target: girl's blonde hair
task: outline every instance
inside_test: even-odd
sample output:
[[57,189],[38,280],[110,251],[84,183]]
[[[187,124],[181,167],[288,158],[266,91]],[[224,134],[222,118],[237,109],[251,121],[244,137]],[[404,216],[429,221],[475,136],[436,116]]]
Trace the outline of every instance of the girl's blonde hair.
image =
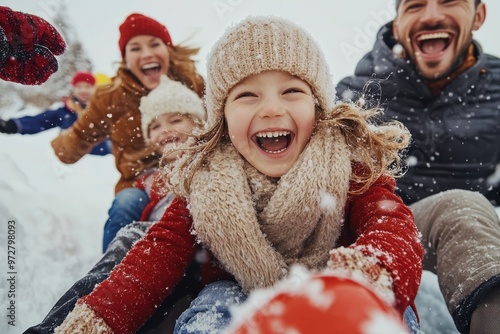
[[383,111],[380,107],[364,108],[360,103],[348,102],[339,102],[325,119],[319,120],[319,122],[326,122],[339,127],[345,138],[348,146],[352,153],[351,160],[360,164],[361,168],[352,168],[351,180],[356,186],[351,188],[351,193],[361,193],[368,189],[380,176],[385,175],[397,178],[404,174],[404,166],[401,156],[411,141],[411,136],[407,128],[399,121],[392,121],[386,122],[382,121]]
[[[351,189],[351,194],[362,193],[372,185],[380,176],[385,175],[393,177],[400,177],[404,172],[403,165],[400,154],[409,145],[411,136],[406,127],[399,121],[382,122],[381,117],[382,109],[377,107],[373,108],[364,108],[361,103],[347,102],[338,102],[330,112],[325,112],[316,107],[317,123],[326,123],[339,128],[346,139],[346,143],[352,153],[351,158],[352,163],[362,167],[352,169],[350,180],[354,185]],[[184,172],[181,188],[189,189],[194,173],[203,163],[204,159],[220,141],[230,141],[227,135],[227,124],[224,116],[216,120],[212,127],[197,137],[197,145],[182,149],[192,151],[189,155],[195,160],[183,159],[178,167]]]

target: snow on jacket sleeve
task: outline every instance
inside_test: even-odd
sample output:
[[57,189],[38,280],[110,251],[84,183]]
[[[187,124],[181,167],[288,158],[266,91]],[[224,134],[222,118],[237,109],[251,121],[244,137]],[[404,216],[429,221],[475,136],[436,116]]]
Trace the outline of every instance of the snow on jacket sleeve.
[[[350,235],[349,239],[354,242],[348,246],[352,251],[345,254],[361,252],[368,258],[374,259],[383,269],[389,273],[392,279],[392,286],[395,297],[395,306],[401,313],[414,302],[421,279],[422,269],[423,250],[411,210],[402,201],[394,192],[395,188],[395,182],[393,178],[384,176],[377,180],[366,192],[351,197],[346,210],[346,222]],[[367,261],[368,265],[373,266],[373,261]],[[332,259],[340,258],[344,255],[337,257],[333,254]],[[367,271],[373,272],[373,268],[367,268]],[[336,252],[335,248],[332,252]]]
[[183,199],[175,198],[161,222],[155,223],[149,230],[145,237],[135,244],[120,264],[116,266],[108,278],[96,287],[90,295],[84,297],[79,301],[84,303],[88,306],[112,328],[115,333],[135,333],[146,320],[153,314],[155,309],[171,292],[175,286],[182,278],[188,266],[194,258],[196,249],[195,239],[191,232],[192,219]]

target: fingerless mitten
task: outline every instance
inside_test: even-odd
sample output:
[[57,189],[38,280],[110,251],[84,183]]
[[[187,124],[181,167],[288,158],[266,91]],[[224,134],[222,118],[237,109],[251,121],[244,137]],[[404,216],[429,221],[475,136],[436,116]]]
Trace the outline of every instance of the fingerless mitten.
[[330,259],[327,266],[329,270],[339,271],[344,275],[363,281],[373,288],[378,295],[391,305],[395,305],[395,295],[393,289],[393,281],[391,275],[385,268],[380,265],[375,257],[369,257],[359,250],[341,247],[330,250]]

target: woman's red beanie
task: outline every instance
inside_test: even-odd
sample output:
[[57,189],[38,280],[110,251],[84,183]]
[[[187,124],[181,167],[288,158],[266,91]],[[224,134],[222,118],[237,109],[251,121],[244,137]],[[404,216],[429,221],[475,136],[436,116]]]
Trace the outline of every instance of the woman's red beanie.
[[82,71],[77,71],[72,78],[71,83],[74,87],[78,82],[86,82],[92,85],[95,85],[96,81],[95,77],[91,74],[93,73]]
[[169,33],[166,27],[157,21],[149,17],[137,13],[133,13],[128,16],[119,28],[120,36],[118,44],[123,58],[125,57],[125,46],[130,39],[138,35],[149,35],[157,37],[161,39],[169,46],[174,47]]

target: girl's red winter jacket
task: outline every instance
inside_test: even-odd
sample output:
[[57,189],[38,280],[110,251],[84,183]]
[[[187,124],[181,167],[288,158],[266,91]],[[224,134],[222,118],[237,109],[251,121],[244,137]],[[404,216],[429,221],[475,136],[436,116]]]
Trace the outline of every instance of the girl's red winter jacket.
[[[191,233],[192,221],[186,202],[176,197],[161,220],[152,226],[146,236],[135,245],[121,263],[114,269],[109,278],[98,286],[92,293],[81,300],[89,306],[117,333],[134,333],[153,314],[154,310],[172,290],[183,276],[188,266],[195,257],[198,248],[195,236]],[[411,211],[394,192],[395,183],[392,178],[382,177],[362,194],[351,196],[346,204],[345,219],[342,237],[337,246],[359,247],[366,245],[364,252],[372,252],[371,256],[376,256],[393,277],[393,286],[397,308],[401,313],[409,306],[414,306],[414,301],[420,281],[421,263],[423,252]],[[227,278],[227,274],[209,262],[204,267],[202,274],[205,283]],[[395,206],[389,210],[382,205],[386,202]],[[391,258],[387,258],[384,254],[392,254]]]

